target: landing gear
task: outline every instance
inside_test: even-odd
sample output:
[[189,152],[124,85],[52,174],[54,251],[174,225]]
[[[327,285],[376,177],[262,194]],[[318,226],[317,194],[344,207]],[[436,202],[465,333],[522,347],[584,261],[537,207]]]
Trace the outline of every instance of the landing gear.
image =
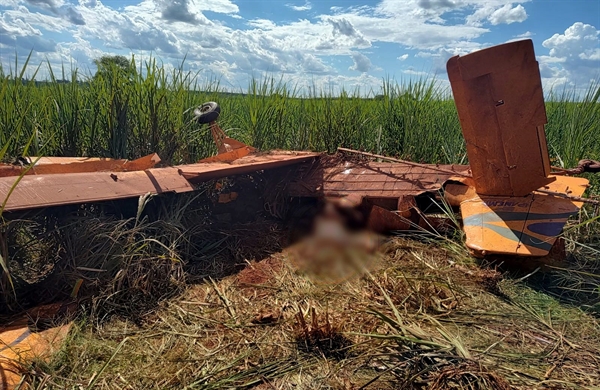
[[217,147],[218,151],[217,156],[201,160],[200,162],[229,162],[241,157],[245,156],[255,151],[254,148],[227,136],[217,123],[221,110],[219,105],[215,102],[207,102],[194,109],[194,113],[196,121],[201,124],[209,124],[212,137]]
[[203,124],[214,122],[218,119],[221,110],[219,105],[215,102],[207,102],[194,109],[194,114],[196,119],[198,123]]

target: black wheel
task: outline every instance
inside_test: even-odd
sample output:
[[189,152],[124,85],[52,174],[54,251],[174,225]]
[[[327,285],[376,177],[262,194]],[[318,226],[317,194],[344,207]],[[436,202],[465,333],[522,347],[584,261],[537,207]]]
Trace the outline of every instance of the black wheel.
[[207,102],[194,109],[194,114],[196,119],[198,123],[204,124],[212,122],[217,120],[220,114],[220,106],[215,102]]

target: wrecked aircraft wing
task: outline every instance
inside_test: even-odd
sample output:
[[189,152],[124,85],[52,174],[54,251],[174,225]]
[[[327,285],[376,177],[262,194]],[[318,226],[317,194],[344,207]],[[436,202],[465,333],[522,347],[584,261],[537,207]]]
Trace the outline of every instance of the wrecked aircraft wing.
[[108,171],[109,172],[119,172],[143,170],[151,168],[161,161],[159,157],[156,153],[134,160],[80,157],[31,157],[27,159],[22,158],[18,161],[22,164],[0,164],[0,177],[17,176],[21,175],[75,173]]
[[177,168],[156,168],[143,171],[123,172],[98,172],[54,174],[24,176],[14,188],[13,192],[8,195],[16,180],[14,177],[0,178],[0,199],[8,199],[4,211],[12,211],[53,206],[129,198],[143,195],[147,193],[182,192],[193,191],[193,186],[179,174]]
[[[527,256],[544,256],[549,252],[568,219],[579,211],[583,203],[558,197],[541,192],[535,191],[525,197],[513,197],[491,196],[472,194],[470,198],[461,202],[460,207],[466,239],[465,244],[478,256],[484,256],[490,253]],[[588,180],[583,178],[557,176],[555,181],[549,184],[546,188],[553,193],[568,193],[572,196],[580,197],[587,188]]]
[[214,162],[190,164],[178,166],[181,175],[192,183],[199,183],[204,181],[227,176],[241,174],[246,174],[266,169],[271,169],[295,164],[312,160],[321,155],[320,153],[308,152],[284,151],[276,151],[268,153],[241,157],[230,163],[220,162]]
[[[193,184],[237,174],[243,174],[290,165],[314,159],[320,154],[307,152],[285,152],[281,151],[243,157],[231,163],[222,162],[189,164],[172,167],[144,169],[144,167],[159,160],[155,154],[141,159],[128,162],[121,160],[79,159],[44,158],[45,162],[30,169],[39,171],[46,163],[53,173],[27,175],[20,178],[13,176],[0,177],[0,205],[6,200],[4,211],[12,211],[62,205],[131,198],[149,193],[156,194],[170,192],[181,193],[195,190]],[[99,172],[88,172],[95,167]],[[105,170],[112,166],[114,170]],[[63,161],[57,166],[56,161]],[[137,168],[142,170],[131,170]]]
[[402,198],[408,196],[416,196],[426,192],[434,192],[442,188],[443,184],[454,176],[465,176],[470,167],[462,165],[432,165],[424,167],[416,166],[409,163],[392,162],[342,161],[334,164],[323,163],[315,166],[303,176],[293,180],[288,187],[287,193],[292,196],[347,197],[353,195],[369,198]]

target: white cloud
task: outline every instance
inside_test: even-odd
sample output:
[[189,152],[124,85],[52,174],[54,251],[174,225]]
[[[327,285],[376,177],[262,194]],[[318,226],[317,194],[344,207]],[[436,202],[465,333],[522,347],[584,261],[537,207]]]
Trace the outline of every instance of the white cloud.
[[267,19],[253,19],[255,20],[248,21],[248,25],[257,29],[264,30],[270,30],[274,29],[277,25],[272,21]]
[[287,4],[285,5],[295,11],[307,11],[312,9],[312,6],[310,2],[306,1],[304,5],[300,6],[293,5],[293,4]]
[[465,55],[473,52],[482,49],[482,45],[475,42],[466,41],[456,42],[456,43],[450,47],[444,48],[440,48],[436,50],[418,52],[415,57],[428,58],[431,64],[431,68],[423,70],[426,74],[438,76],[446,74],[446,62],[452,57],[458,55]]
[[358,35],[358,33],[350,21],[343,18],[339,18],[335,19],[333,18],[329,18],[325,20],[333,26],[333,32],[334,36],[340,35],[350,36],[354,36]]
[[239,7],[234,3],[230,0],[212,0],[208,1],[204,0],[189,0],[188,4],[190,11],[195,13],[203,11],[209,11],[217,13],[226,14],[235,14],[239,13]]
[[346,19],[371,42],[385,42],[403,45],[410,48],[425,49],[436,49],[444,46],[451,42],[466,39],[475,39],[490,30],[478,26],[460,25],[462,24],[445,25],[442,17],[445,13],[444,9],[433,9],[425,10],[417,5],[417,0],[382,0],[378,5],[372,8],[351,8],[337,14],[335,19]]
[[517,35],[516,34],[516,38],[529,38],[535,35],[535,34],[529,31],[525,31],[527,32]]
[[67,31],[71,24],[70,22],[55,14],[50,15],[37,12],[30,12],[25,6],[18,6],[16,9],[4,11],[0,16],[4,22],[4,23],[15,26],[20,29],[24,29],[24,32],[17,35],[28,35],[27,31],[29,31],[33,29],[37,31],[43,30],[55,32],[62,32]]
[[151,52],[156,51],[168,54],[178,54],[178,40],[175,35],[166,31],[149,28],[144,28],[143,26],[139,26],[135,31],[129,30],[131,29],[121,31],[121,39],[123,44],[131,50],[143,50]]
[[62,0],[26,0],[26,2],[34,6],[39,7],[51,9],[51,10],[55,10],[64,5],[64,1]]
[[507,4],[502,7],[496,10],[492,13],[488,19],[492,25],[505,24],[509,24],[517,22],[524,22],[527,18],[527,14],[523,6],[520,4],[512,8],[511,4]]
[[97,3],[97,1],[95,0],[79,0],[79,4],[86,7],[91,8],[92,8],[96,7]]
[[23,18],[13,17],[14,13],[9,11],[0,16],[0,31],[3,36],[10,36],[14,38],[16,36],[23,36],[42,35],[41,31],[37,28],[33,27],[30,23],[27,23]]
[[67,19],[68,20],[72,23],[78,25],[84,25],[85,21],[81,13],[74,8],[73,7],[69,7],[65,9],[65,15]]
[[356,71],[363,73],[367,72],[372,68],[372,64],[369,58],[364,55],[365,54],[359,53],[352,53],[351,57],[353,61],[353,65],[349,67],[349,70]]
[[[55,51],[56,47],[56,42],[52,40],[47,39],[41,36],[32,35],[28,36],[11,36],[0,34],[0,44],[4,45],[11,48],[17,49],[32,50],[36,52],[43,53],[47,53]],[[0,33],[2,33],[2,29],[0,29]]]
[[[471,2],[475,7],[475,11],[471,15],[467,16],[466,21],[468,25],[475,26],[481,26],[485,20],[493,25],[508,24],[525,21],[528,17],[525,9],[521,4],[513,6],[514,1],[491,0],[484,2]],[[523,3],[531,0],[526,0],[524,1],[519,1],[519,3]]]
[[456,7],[457,6],[457,2],[452,1],[448,0],[418,0],[418,3],[419,7],[426,9],[451,9]]
[[507,40],[507,44],[509,42],[519,41],[521,40],[530,38],[536,35],[529,31],[526,32],[521,34],[516,35],[512,38]]
[[406,61],[404,60],[408,59],[409,55],[407,54],[405,54],[396,58],[401,61]]
[[69,63],[73,60],[82,64],[84,69],[90,58],[92,59],[99,58],[104,55],[110,54],[92,46],[89,41],[77,37],[75,42],[63,43],[59,43],[57,47],[57,52],[60,56],[62,62]]
[[586,52],[582,53],[579,54],[579,57],[583,60],[585,60],[600,61],[600,48],[596,48]]
[[[371,42],[365,38],[363,34],[355,28],[351,21],[345,18],[337,18],[327,17],[323,19],[333,27],[332,36],[328,38],[330,47],[342,46],[340,39],[345,39],[346,44],[353,47],[367,48],[371,46]],[[322,42],[321,45],[321,46],[326,42]]]
[[430,76],[430,73],[429,73],[425,71],[418,71],[411,67],[411,68],[402,71],[403,75],[404,74],[412,76],[416,76],[424,78],[426,78]]
[[557,57],[572,57],[579,56],[580,53],[587,52],[598,48],[600,32],[593,26],[579,22],[577,22],[565,30],[564,34],[555,34],[550,38],[543,42],[543,46],[550,49],[550,55]]
[[168,21],[174,22],[195,23],[199,22],[195,13],[191,12],[189,8],[189,0],[167,0],[162,2],[161,3],[161,17]]
[[562,71],[560,77],[566,76],[574,85],[580,84],[587,85],[593,79],[598,80],[600,77],[600,31],[593,26],[579,22],[577,22],[565,30],[564,34],[555,34],[551,37],[543,42],[543,46],[550,49],[549,56],[540,58],[540,62],[548,68],[546,75],[556,78],[556,73]]

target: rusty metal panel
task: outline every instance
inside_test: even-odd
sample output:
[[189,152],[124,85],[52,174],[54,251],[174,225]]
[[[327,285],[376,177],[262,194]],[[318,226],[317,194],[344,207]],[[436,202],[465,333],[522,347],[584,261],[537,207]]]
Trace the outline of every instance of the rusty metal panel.
[[[12,211],[43,207],[130,198],[143,195],[147,193],[180,192],[194,191],[191,182],[200,182],[229,175],[249,173],[265,169],[274,168],[311,160],[320,155],[316,153],[302,152],[278,152],[268,154],[247,156],[236,160],[231,163],[212,163],[184,165],[177,167],[147,169],[143,171],[118,171],[125,169],[141,169],[148,164],[154,164],[155,159],[152,155],[138,160],[122,163],[112,172],[95,172],[29,175],[22,177],[10,195],[8,195],[18,178],[14,177],[0,177],[0,205],[8,197],[5,211]],[[85,160],[71,159],[66,170],[82,169],[83,164],[87,164],[85,169],[97,169],[100,164],[113,164],[115,160],[106,162],[98,159]],[[46,166],[56,168],[56,158],[45,160],[40,167]]]
[[45,156],[39,157],[33,156],[27,158],[31,161],[37,161],[36,165],[61,164],[66,164],[82,162],[87,162],[110,161],[126,161],[124,160],[115,160],[110,158],[96,157],[67,157]]
[[216,156],[208,157],[197,162],[200,163],[204,163],[225,162],[232,162],[238,159],[246,156],[255,151],[255,149],[248,146],[244,146],[239,148],[229,151],[217,154]]
[[550,167],[543,125],[547,122],[540,75],[531,40],[523,40],[493,47],[463,56],[452,57],[446,65],[465,141],[477,192],[482,195],[523,196],[551,182],[554,178],[549,178]]
[[[30,160],[36,164],[24,173],[27,175],[40,174],[58,174],[71,173],[94,172],[106,171],[115,172],[132,171],[148,169],[154,167],[157,163],[161,161],[157,154],[152,154],[135,160],[98,158],[51,157],[31,157]],[[27,169],[27,166],[4,164],[0,164],[0,177],[18,176]]]
[[[287,193],[292,196],[330,197],[340,197],[352,194],[359,194],[365,197],[376,198],[401,198],[405,196],[414,196],[426,192],[439,190],[446,181],[453,177],[451,173],[439,172],[423,167],[417,167],[401,163],[358,162],[345,161],[333,166],[325,167],[321,165],[315,167],[305,175],[294,180],[288,187]],[[468,166],[456,165],[440,165],[437,167],[450,171],[454,171],[457,175],[468,173]]]
[[[144,171],[122,172],[112,173],[108,172],[53,174],[24,176],[15,187],[6,204],[5,210],[9,211],[68,204],[76,204],[99,201],[129,198],[143,195],[147,193],[182,192],[192,191],[194,189],[185,178],[181,176],[176,168],[155,168]],[[0,204],[5,200],[17,179],[13,177],[0,178]]]
[[409,230],[411,227],[411,221],[401,216],[394,212],[375,205],[374,204],[369,214],[367,225],[369,229],[379,233],[383,233],[395,230]]
[[200,163],[177,166],[182,175],[191,182],[196,183],[232,175],[252,173],[260,170],[271,169],[313,160],[322,154],[309,152],[291,152],[279,151],[265,154],[245,156],[230,163],[219,162],[207,163]]
[[122,167],[122,171],[130,171],[143,170],[152,168],[161,161],[160,157],[155,153],[139,158],[135,160],[129,160],[124,163]]

